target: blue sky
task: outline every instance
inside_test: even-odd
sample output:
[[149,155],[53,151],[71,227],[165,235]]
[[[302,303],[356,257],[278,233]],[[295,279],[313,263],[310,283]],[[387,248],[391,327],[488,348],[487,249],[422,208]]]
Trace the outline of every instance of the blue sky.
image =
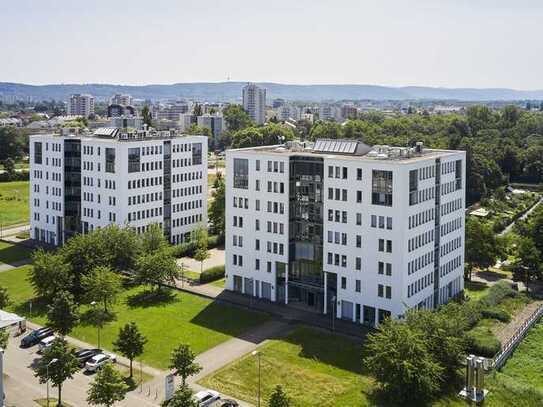
[[35,84],[54,83],[113,83],[136,84],[231,80],[291,83],[350,83],[460,87],[507,87],[519,89],[543,89],[543,48],[542,41],[543,1],[463,0],[277,0],[270,1],[249,0],[131,0],[89,0],[85,2],[61,0],[0,0],[0,37],[2,45],[0,80]]

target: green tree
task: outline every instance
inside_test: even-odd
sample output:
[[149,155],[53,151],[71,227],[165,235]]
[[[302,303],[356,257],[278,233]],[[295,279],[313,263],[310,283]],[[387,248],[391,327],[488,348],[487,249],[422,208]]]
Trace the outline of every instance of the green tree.
[[11,303],[8,291],[5,287],[0,286],[0,309],[4,309]]
[[79,322],[79,314],[77,305],[74,302],[73,295],[68,292],[60,292],[48,308],[47,317],[48,320],[47,325],[62,336],[67,336]]
[[203,225],[199,225],[191,234],[191,240],[195,245],[195,252],[193,258],[201,263],[201,273],[203,270],[203,262],[210,257],[208,249],[208,234],[207,230]]
[[234,132],[248,127],[252,125],[252,122],[247,112],[239,105],[235,104],[231,104],[223,109],[223,116],[225,120],[227,129]]
[[2,147],[0,150],[0,163],[5,163],[5,161],[9,159],[14,160],[18,160],[23,158],[24,152],[24,147],[25,139],[19,134],[18,130],[12,127],[0,127],[0,139],[2,142]]
[[[62,406],[62,386],[65,381],[73,378],[73,375],[80,369],[79,362],[75,354],[75,350],[69,346],[63,338],[58,338],[53,341],[52,345],[44,350],[42,358],[38,359],[35,368],[35,376],[39,378],[40,383],[45,383],[49,379],[53,387],[58,388],[58,406]],[[49,377],[47,375],[48,371]]]
[[141,245],[141,249],[144,254],[151,254],[163,250],[168,247],[168,243],[164,235],[164,231],[159,224],[152,224],[147,228],[145,232],[140,235]]
[[70,267],[64,262],[64,258],[60,255],[49,252],[46,252],[42,249],[38,249],[32,254],[33,266],[30,270],[29,279],[36,295],[48,302],[52,302],[60,292],[67,291],[72,289],[72,276],[70,272]]
[[372,376],[379,382],[386,394],[397,402],[404,404],[415,401],[423,401],[433,396],[439,391],[442,381],[443,369],[432,357],[428,349],[427,342],[423,334],[413,329],[401,321],[386,319],[379,327],[376,332],[368,335],[365,347],[364,365]]
[[130,363],[130,377],[133,378],[133,360],[137,357],[143,354],[145,344],[147,343],[147,339],[142,334],[134,322],[131,322],[120,328],[117,340],[113,342],[114,350],[129,359]]
[[197,116],[201,116],[203,113],[201,105],[197,103],[195,103],[193,109],[193,115]]
[[163,402],[162,405],[164,407],[198,407],[198,403],[194,399],[192,390],[186,385],[181,385],[175,392],[172,398],[168,401]]
[[[224,236],[225,232],[225,182],[223,177],[217,176],[214,186],[213,199],[209,206],[208,215],[211,223],[212,233],[220,236]],[[216,174],[219,175],[220,173]]]
[[541,278],[543,273],[541,262],[541,254],[532,239],[528,237],[522,237],[518,244],[516,260],[513,267],[514,276],[516,280],[520,280],[525,282],[527,290],[529,290],[530,283]]
[[161,284],[164,283],[168,283],[175,284],[175,280],[179,277],[179,272],[175,257],[171,253],[170,249],[165,249],[149,254],[140,256],[136,264],[136,279],[139,283],[144,284],[155,285],[157,290],[160,290]]
[[90,405],[103,405],[108,407],[112,406],[116,402],[124,399],[130,387],[125,382],[121,374],[115,369],[111,363],[107,363],[99,370],[93,382],[91,382],[87,393],[88,394],[87,401]]
[[186,379],[190,376],[194,375],[200,372],[202,368],[200,365],[195,362],[195,355],[192,351],[189,345],[185,344],[180,344],[177,348],[173,350],[171,355],[169,368],[174,371],[173,374],[181,377],[183,387],[186,383]]
[[9,340],[10,334],[9,330],[7,329],[0,329],[0,348],[4,349],[5,350],[7,348]]
[[146,106],[143,106],[141,114],[142,114],[142,118],[144,125],[145,123],[148,127],[152,127],[152,118],[150,110],[148,105],[144,105]]
[[473,269],[476,268],[486,269],[492,266],[496,263],[499,249],[495,235],[490,225],[484,223],[477,219],[467,218],[466,225],[465,260],[467,267],[467,278],[471,279]]
[[290,400],[286,393],[283,391],[282,386],[278,385],[277,385],[274,390],[270,397],[268,404],[269,407],[289,407],[290,405]]
[[115,303],[117,295],[122,291],[122,280],[121,276],[115,273],[108,266],[98,266],[90,274],[82,276],[82,285],[85,291],[85,296],[88,302],[94,301],[103,303],[104,311],[107,315],[108,309],[108,305]]

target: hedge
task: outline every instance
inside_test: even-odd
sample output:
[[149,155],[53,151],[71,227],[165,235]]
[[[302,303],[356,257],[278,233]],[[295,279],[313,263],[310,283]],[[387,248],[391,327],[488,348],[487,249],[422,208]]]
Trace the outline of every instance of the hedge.
[[[177,258],[186,257],[193,257],[195,250],[195,242],[186,242],[188,243],[183,243],[179,245],[172,246],[171,251],[172,249],[172,255]],[[208,238],[208,248],[210,249],[218,247],[224,243],[224,237],[217,235],[209,235]]]
[[204,271],[200,274],[200,283],[205,284],[203,283],[208,283],[214,281],[219,280],[225,277],[225,267],[226,266],[223,265],[219,266],[213,267]]
[[511,318],[511,316],[504,310],[496,307],[492,307],[487,309],[483,309],[481,314],[483,318],[491,319],[495,319],[502,322],[506,323],[510,322]]
[[476,328],[466,334],[467,346],[467,351],[468,353],[489,358],[492,358],[501,351],[501,344],[494,334],[489,329],[481,328]]
[[29,179],[29,171],[25,170],[23,171],[17,171],[10,173],[4,172],[0,174],[0,182],[4,182],[23,181],[28,181]]

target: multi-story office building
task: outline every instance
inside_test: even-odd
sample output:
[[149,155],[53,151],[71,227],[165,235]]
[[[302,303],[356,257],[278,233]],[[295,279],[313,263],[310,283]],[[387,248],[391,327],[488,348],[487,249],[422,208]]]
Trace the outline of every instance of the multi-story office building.
[[217,114],[212,115],[210,114],[206,114],[197,117],[197,124],[199,127],[206,128],[210,129],[213,136],[213,143],[216,144],[219,138],[222,134],[224,130],[224,120],[222,116]]
[[171,131],[160,132],[153,130],[126,130],[114,128],[103,128],[88,136],[64,135],[35,135],[30,137],[30,164],[31,238],[55,245],[61,244],[74,233],[84,233],[110,224],[129,225],[139,232],[156,223],[161,225],[168,240],[175,244],[187,240],[192,230],[199,224],[207,225],[207,138],[203,136],[180,136]]
[[465,152],[424,149],[420,143],[415,149],[383,146],[369,147],[361,142],[350,140],[319,140],[313,145],[290,144],[231,150],[227,151],[226,202],[226,289],[273,301],[303,307],[323,313],[335,313],[336,317],[375,326],[387,316],[398,317],[411,308],[433,308],[450,300],[463,290],[465,181]]
[[290,119],[295,120],[299,120],[300,118],[300,112],[298,108],[296,106],[292,105],[285,104],[277,108],[277,119],[281,121],[285,121]]
[[153,118],[156,120],[160,120],[179,121],[182,114],[188,113],[190,110],[190,106],[188,102],[175,102],[177,103],[170,104],[166,106],[161,106],[158,110],[153,110]]
[[319,106],[319,118],[320,120],[329,121],[333,120],[334,121],[341,121],[341,111],[339,107],[331,104],[324,103]]
[[95,101],[93,96],[88,94],[72,94],[69,99],[67,103],[67,114],[70,115],[82,116],[88,118],[92,114],[94,114],[95,108]]
[[123,94],[116,94],[110,98],[110,104],[113,105],[130,106],[133,104],[131,95]]
[[251,83],[243,87],[242,91],[243,107],[245,111],[249,114],[250,118],[258,124],[264,124],[265,120],[266,106],[266,89],[261,88],[256,85]]

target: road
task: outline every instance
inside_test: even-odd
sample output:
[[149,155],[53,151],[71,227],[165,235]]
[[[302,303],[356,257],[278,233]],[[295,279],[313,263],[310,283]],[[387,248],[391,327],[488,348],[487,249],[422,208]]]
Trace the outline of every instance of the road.
[[[543,200],[543,197],[542,197],[527,211],[519,218],[521,220],[525,219],[528,216],[540,205]],[[513,228],[518,219],[515,221],[514,221],[506,227],[503,231],[499,233],[499,236],[505,235],[507,233]]]

